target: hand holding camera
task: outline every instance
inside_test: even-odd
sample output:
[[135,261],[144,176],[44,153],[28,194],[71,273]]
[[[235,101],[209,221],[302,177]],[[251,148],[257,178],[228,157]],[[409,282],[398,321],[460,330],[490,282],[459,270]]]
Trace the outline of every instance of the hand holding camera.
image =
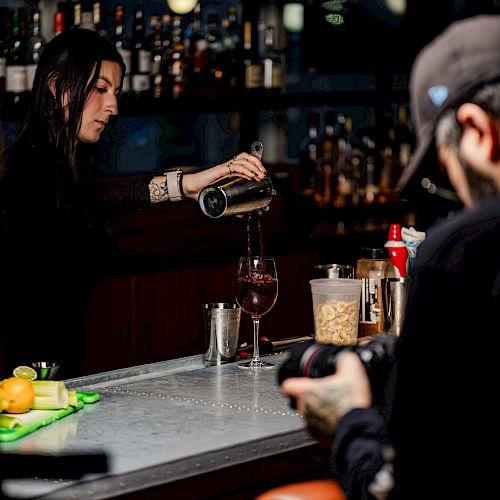
[[397,337],[385,334],[380,334],[366,345],[345,347],[312,343],[293,346],[287,359],[280,368],[278,378],[283,392],[291,397],[291,406],[303,414],[309,427],[312,432],[319,431],[321,435],[329,437],[333,436],[338,419],[353,408],[368,408],[371,404],[380,405],[387,404],[386,388],[395,359],[395,352]]

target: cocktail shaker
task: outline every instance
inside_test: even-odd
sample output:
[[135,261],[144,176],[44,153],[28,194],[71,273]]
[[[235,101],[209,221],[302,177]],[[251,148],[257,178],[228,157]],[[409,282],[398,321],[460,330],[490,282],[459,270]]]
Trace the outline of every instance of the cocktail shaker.
[[[206,187],[201,191],[198,199],[201,210],[206,215],[212,218],[217,218],[222,216],[243,214],[257,210],[267,210],[272,199],[276,193],[271,180],[268,176],[261,180],[250,180],[240,177],[226,178],[219,181]],[[252,145],[251,149],[251,153],[257,157],[261,158],[263,150],[263,144],[256,140]]]
[[213,218],[217,218],[222,216],[242,214],[261,209],[267,210],[273,196],[276,194],[270,178],[266,177],[259,181],[244,179],[246,178],[236,177],[238,178],[224,179],[206,187],[202,190],[199,196],[199,205],[204,214]]

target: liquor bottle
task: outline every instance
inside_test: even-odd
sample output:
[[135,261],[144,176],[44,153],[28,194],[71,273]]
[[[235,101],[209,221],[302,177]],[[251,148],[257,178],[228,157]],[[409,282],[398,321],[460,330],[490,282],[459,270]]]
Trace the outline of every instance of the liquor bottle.
[[327,112],[325,116],[325,125],[324,134],[319,146],[319,151],[318,156],[319,160],[317,163],[317,203],[322,206],[327,206],[331,204],[334,196],[337,176],[337,172],[335,160],[335,155],[336,149],[334,131],[334,116],[333,112]]
[[6,92],[9,103],[15,106],[21,105],[25,100],[27,92],[27,77],[26,40],[27,42],[26,30],[27,8],[12,9],[11,16],[10,35],[8,41],[8,47],[6,57]]
[[337,173],[336,186],[336,193],[334,203],[336,207],[344,206],[350,202],[352,194],[352,185],[350,168],[351,164],[351,152],[352,146],[350,140],[352,133],[352,119],[341,114],[338,115],[339,134],[337,141],[337,148],[335,162],[335,168]]
[[95,1],[97,2],[93,2],[93,24],[96,31],[102,36],[106,38],[108,37],[108,32],[106,28],[105,16],[105,12],[102,5],[100,1]]
[[396,139],[398,150],[398,159],[400,164],[400,168],[403,169],[408,166],[410,158],[414,145],[414,139],[413,134],[409,127],[407,109],[404,104],[399,104],[398,109],[398,118],[395,130]]
[[191,22],[185,30],[184,43],[186,63],[186,71],[188,72],[189,92],[192,94],[198,94],[203,93],[203,89],[207,84],[207,70],[208,66],[207,57],[207,53],[208,43],[202,31],[201,20],[201,6],[198,2],[193,11],[193,18]]
[[185,67],[183,38],[182,20],[180,16],[174,16],[172,27],[171,50],[171,54],[169,70],[169,77],[170,81],[171,95],[173,98],[177,98],[185,93],[186,88]]
[[[58,12],[62,13],[63,23],[63,30],[72,27],[74,22],[74,5],[72,0],[65,0],[57,4],[57,11],[55,14],[55,18]],[[55,34],[57,31],[55,28]]]
[[151,72],[151,50],[146,35],[146,27],[143,8],[136,8],[134,12],[133,34],[131,40],[131,46],[132,50],[131,59],[131,87],[133,92],[137,95],[144,95],[150,92],[151,86],[150,78]]
[[81,26],[82,10],[82,6],[81,2],[77,1],[73,6],[73,20],[72,27],[76,28],[80,28]]
[[31,34],[27,41],[27,66],[26,70],[27,74],[27,90],[31,92],[37,66],[46,43],[40,31],[40,11],[34,11],[32,15],[32,19]]
[[251,21],[244,21],[244,55],[243,57],[245,73],[245,90],[249,91],[253,91],[262,87],[263,83],[263,67],[259,60],[257,50],[258,48],[256,43],[253,43],[255,39]]
[[230,5],[227,10],[227,18],[223,20],[224,24],[223,35],[223,52],[224,66],[227,70],[230,89],[235,89],[242,86],[244,82],[243,68],[241,68],[240,64],[242,52],[242,29],[238,19],[238,10],[236,6]]
[[80,4],[80,22],[78,27],[82,29],[86,29],[94,31],[97,29],[94,24],[93,11],[93,6],[91,0],[82,0]]
[[125,75],[123,81],[122,92],[129,92],[130,88],[131,57],[131,53],[129,41],[126,35],[125,30],[124,9],[123,5],[116,5],[114,13],[114,32],[112,40],[117,50],[122,57],[125,65]]
[[153,15],[149,19],[151,34],[151,85],[153,97],[158,98],[163,97],[162,87],[163,55],[161,25],[159,16]]
[[281,56],[275,45],[275,32],[274,27],[268,25],[265,29],[265,37],[264,41],[265,45],[265,54],[263,60],[263,85],[265,89],[277,90],[277,91],[281,90],[283,83],[283,72]]
[[319,158],[318,122],[319,118],[318,113],[312,112],[308,113],[307,126],[308,130],[306,136],[299,146],[300,164],[300,188],[303,194],[308,195],[313,194],[315,183],[317,166]]
[[65,11],[58,8],[54,15],[54,36],[56,36],[63,32],[65,28]]
[[225,72],[226,69],[223,64],[223,36],[220,25],[219,16],[217,13],[213,13],[208,16],[208,20],[206,36],[207,52],[207,63],[208,85],[209,89],[217,89],[217,93],[227,89],[227,84]]

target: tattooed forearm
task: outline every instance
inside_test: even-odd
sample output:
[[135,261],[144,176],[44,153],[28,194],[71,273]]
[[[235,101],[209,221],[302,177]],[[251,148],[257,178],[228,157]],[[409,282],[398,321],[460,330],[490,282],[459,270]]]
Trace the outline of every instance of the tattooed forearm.
[[169,199],[168,192],[165,181],[164,177],[157,176],[152,179],[149,184],[149,190],[151,203],[157,203],[165,201]]

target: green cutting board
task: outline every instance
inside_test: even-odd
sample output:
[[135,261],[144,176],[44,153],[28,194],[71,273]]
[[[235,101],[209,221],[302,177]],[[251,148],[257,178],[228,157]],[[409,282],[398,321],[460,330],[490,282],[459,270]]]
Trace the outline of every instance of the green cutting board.
[[8,415],[14,417],[20,417],[18,423],[11,429],[0,428],[0,442],[6,442],[13,441],[33,432],[41,427],[46,426],[58,420],[83,408],[85,404],[91,404],[100,400],[100,396],[98,393],[90,392],[77,391],[78,406],[65,409],[55,410],[31,410],[21,416],[17,415]]

